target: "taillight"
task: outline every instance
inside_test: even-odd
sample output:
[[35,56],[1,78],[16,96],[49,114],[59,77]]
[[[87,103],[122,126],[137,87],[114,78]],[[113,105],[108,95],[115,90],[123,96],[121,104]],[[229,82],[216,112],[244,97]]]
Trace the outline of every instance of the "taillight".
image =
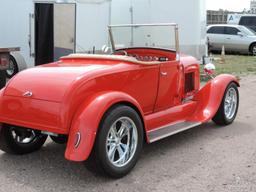
[[0,70],[6,70],[8,68],[9,62],[9,57],[5,55],[0,55]]
[[8,61],[7,58],[1,58],[0,61],[0,65],[7,66],[8,65]]

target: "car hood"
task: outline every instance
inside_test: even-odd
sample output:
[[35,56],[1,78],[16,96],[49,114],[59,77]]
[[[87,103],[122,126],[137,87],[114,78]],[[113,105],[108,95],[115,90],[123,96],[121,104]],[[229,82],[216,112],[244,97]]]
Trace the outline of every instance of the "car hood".
[[67,90],[72,84],[74,82],[79,79],[83,76],[88,74],[93,71],[107,67],[104,65],[87,65],[82,65],[76,66],[70,65],[48,65],[40,67],[37,67],[23,71],[18,74],[12,79],[10,80],[5,89],[4,95],[9,96],[29,98],[50,101],[57,102],[61,102]]

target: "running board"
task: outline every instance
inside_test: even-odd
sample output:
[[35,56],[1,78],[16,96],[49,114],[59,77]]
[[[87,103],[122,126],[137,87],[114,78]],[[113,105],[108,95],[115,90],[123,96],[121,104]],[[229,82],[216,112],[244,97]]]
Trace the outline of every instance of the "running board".
[[201,123],[199,122],[190,122],[186,121],[184,122],[180,122],[176,124],[173,124],[161,127],[155,130],[153,130],[149,132],[148,133],[149,142],[152,143],[159,140],[173,135],[179,133],[197,126],[201,125]]

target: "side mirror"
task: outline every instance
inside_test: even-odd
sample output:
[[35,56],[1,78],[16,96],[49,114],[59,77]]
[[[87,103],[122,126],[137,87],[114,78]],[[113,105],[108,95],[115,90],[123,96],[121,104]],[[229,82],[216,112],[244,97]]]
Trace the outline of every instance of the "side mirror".
[[244,35],[242,32],[238,32],[237,35],[241,37],[245,36]]

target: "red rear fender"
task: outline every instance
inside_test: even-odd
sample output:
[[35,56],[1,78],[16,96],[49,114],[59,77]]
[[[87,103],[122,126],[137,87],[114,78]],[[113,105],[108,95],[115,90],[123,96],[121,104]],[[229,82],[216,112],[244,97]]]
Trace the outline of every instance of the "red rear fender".
[[[70,129],[69,138],[65,154],[66,159],[73,161],[82,161],[86,160],[89,156],[93,147],[99,125],[102,118],[106,111],[112,106],[118,103],[123,102],[127,102],[135,106],[140,111],[141,115],[143,114],[141,109],[137,101],[130,96],[124,93],[118,92],[103,92],[105,93],[98,94],[87,101],[83,103],[72,120],[72,124]],[[75,145],[79,136],[80,134],[80,142],[78,146]]]

